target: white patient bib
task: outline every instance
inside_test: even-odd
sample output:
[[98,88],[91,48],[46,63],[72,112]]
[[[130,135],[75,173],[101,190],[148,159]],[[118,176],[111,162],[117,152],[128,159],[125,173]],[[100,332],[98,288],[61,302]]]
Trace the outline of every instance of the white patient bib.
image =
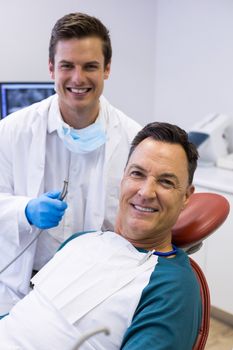
[[106,326],[110,328],[111,336],[101,336],[92,337],[82,349],[119,349],[124,334],[132,319],[143,289],[147,284],[157,262],[157,256],[152,256],[141,265],[140,261],[145,257],[145,253],[140,253],[124,238],[112,232],[99,233],[95,232],[83,235],[67,244],[32,280],[36,290],[49,300],[68,322],[74,326],[81,335],[99,326]]

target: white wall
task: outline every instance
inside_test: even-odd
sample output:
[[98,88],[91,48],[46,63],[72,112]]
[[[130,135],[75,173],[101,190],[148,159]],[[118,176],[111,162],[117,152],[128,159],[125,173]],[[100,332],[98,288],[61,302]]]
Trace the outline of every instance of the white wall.
[[153,120],[154,96],[153,86],[155,49],[155,29],[154,20],[156,13],[156,1],[152,0],[44,0],[37,1],[28,0],[0,0],[0,48],[1,52],[0,65],[0,81],[45,81],[50,80],[47,67],[48,57],[48,47],[51,30],[57,19],[68,13],[78,11],[99,17],[109,29],[111,34],[113,50],[112,73],[105,86],[105,94],[113,104],[135,119],[144,124],[149,120]]
[[155,115],[164,120],[175,122],[183,127],[188,128],[209,113],[221,112],[233,115],[233,0],[157,0],[156,47],[155,92],[154,100],[155,106]]
[[221,112],[233,115],[233,0],[42,0],[38,1],[28,0],[0,0],[0,48],[1,52],[0,67],[0,81],[43,81],[49,80],[47,65],[48,55],[48,44],[51,30],[56,20],[65,14],[74,11],[83,11],[100,18],[110,30],[113,44],[113,54],[112,73],[105,87],[105,94],[112,103],[143,124],[155,120],[164,120],[178,124],[187,129],[207,114],[213,112]]

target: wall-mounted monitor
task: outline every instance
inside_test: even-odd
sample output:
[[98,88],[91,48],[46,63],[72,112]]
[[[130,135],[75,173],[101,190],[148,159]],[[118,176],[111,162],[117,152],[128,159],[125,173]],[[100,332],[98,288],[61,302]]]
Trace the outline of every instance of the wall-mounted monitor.
[[32,104],[50,96],[55,93],[54,87],[54,83],[50,82],[0,82],[0,118],[4,118],[9,114],[15,112],[15,111]]

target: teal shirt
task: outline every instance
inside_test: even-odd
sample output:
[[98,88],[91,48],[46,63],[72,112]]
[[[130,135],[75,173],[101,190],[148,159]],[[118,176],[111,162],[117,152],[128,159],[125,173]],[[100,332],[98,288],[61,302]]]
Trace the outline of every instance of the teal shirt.
[[[136,309],[131,323],[124,336],[120,350],[192,350],[200,328],[202,308],[201,303],[200,288],[193,271],[186,253],[182,250],[178,249],[176,256],[172,258],[158,257],[158,261],[147,285],[143,290],[139,303]],[[61,248],[71,240],[89,232],[80,232],[72,236],[62,244]]]
[[175,258],[170,258],[158,257],[158,262],[151,276],[149,283],[144,289],[130,326],[125,333],[122,344],[120,349],[125,350],[191,350],[195,342],[201,322],[201,305],[200,288],[189,262],[188,255],[179,248]]

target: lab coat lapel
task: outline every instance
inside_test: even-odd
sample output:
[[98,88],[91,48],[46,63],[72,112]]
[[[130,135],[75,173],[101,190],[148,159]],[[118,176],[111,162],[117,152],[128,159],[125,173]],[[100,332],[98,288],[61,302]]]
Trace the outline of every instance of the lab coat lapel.
[[29,154],[28,165],[28,174],[27,193],[29,197],[34,197],[39,195],[40,189],[44,173],[45,161],[46,134],[47,134],[47,120],[44,115],[40,117],[33,123],[32,128],[32,141]]
[[108,135],[106,146],[106,151],[105,158],[106,160],[103,175],[104,175],[105,187],[104,214],[103,219],[102,229],[104,230],[109,229],[113,231],[116,214],[116,209],[118,206],[119,194],[120,188],[120,184],[123,174],[123,170],[126,163],[127,155],[127,150],[129,146],[126,141],[122,135],[121,126],[116,118],[110,129]]
[[108,163],[111,157],[114,152],[120,141],[121,134],[119,128],[119,123],[116,121],[114,121],[114,122],[110,127],[107,134],[106,151],[105,155],[106,159],[106,163]]
[[[116,178],[118,178],[118,171],[112,168],[114,166],[118,167],[119,165],[115,164],[117,159],[111,159],[111,156],[116,153],[116,148],[118,147],[120,140],[120,134],[118,130],[119,128],[117,124],[114,124],[110,129],[108,133],[107,142],[105,148],[105,153],[100,155],[97,160],[95,167],[93,167],[91,175],[92,180],[89,185],[89,188],[87,196],[85,218],[85,230],[98,229],[102,227],[104,219],[106,218],[106,206],[114,217],[116,213],[112,213],[111,208],[109,208],[109,204],[114,200],[118,201],[118,196],[112,195],[112,191],[113,191],[116,184]],[[108,229],[113,229],[113,226],[106,225]],[[98,199],[99,200],[93,200],[93,198]],[[114,212],[116,206],[114,204]],[[104,161],[103,156],[105,159]]]
[[120,141],[121,133],[119,129],[120,125],[118,117],[115,112],[115,111],[105,98],[101,96],[100,101],[101,107],[100,118],[101,120],[103,117],[103,122],[105,126],[107,133],[107,137],[105,153],[105,159],[106,163],[108,163],[111,157]]
[[[117,115],[115,115],[115,111],[109,104],[106,99],[102,96],[100,100],[101,102],[101,110],[100,119],[103,119],[103,123],[105,126],[107,132],[106,137],[107,139],[105,144],[104,161],[101,156],[96,165],[96,169],[93,168],[92,180],[89,186],[85,222],[85,229],[97,229],[101,228],[113,229],[113,225],[109,225],[109,221],[114,223],[115,218],[111,221],[111,217],[115,217],[115,208],[117,205],[113,204],[114,210],[113,214],[110,204],[113,200],[117,200],[117,196],[112,196],[113,184],[114,186],[117,182],[114,177],[118,177],[118,171],[113,170],[113,166],[117,161],[115,157],[117,152],[117,159],[121,158],[118,150],[121,139],[120,123]],[[107,215],[106,205],[108,209],[109,215]],[[97,200],[93,200],[93,198],[100,198]],[[104,223],[105,218],[108,224]],[[110,218],[106,219],[106,215]]]

